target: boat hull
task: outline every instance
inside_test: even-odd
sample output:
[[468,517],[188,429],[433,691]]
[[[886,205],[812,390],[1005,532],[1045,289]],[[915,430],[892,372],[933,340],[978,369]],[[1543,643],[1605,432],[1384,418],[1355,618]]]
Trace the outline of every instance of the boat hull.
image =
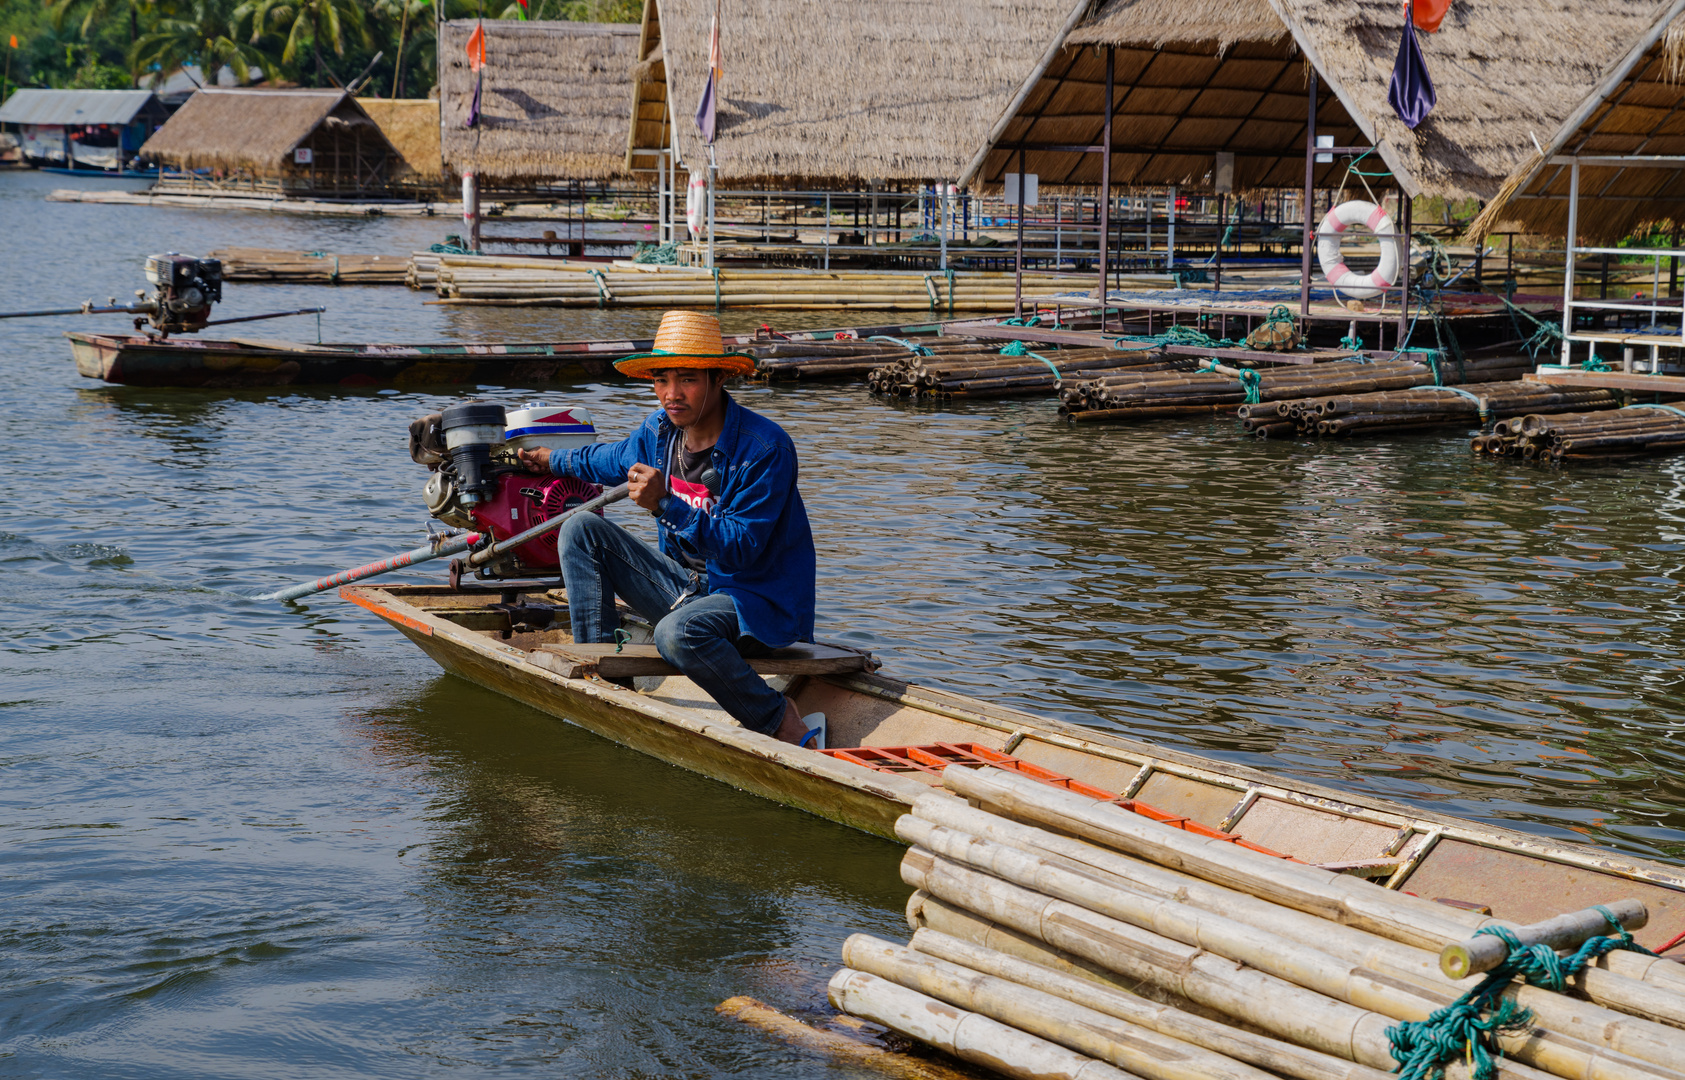
[[612,361],[635,350],[637,342],[614,342],[601,349],[570,351],[566,345],[457,345],[259,346],[238,342],[186,338],[165,340],[74,332],[67,334],[79,375],[115,384],[153,387],[224,388],[318,385],[351,387],[425,385],[502,381],[530,383],[595,379],[614,376]]
[[[803,712],[826,711],[832,749],[970,743],[1234,835],[1263,847],[1427,897],[1488,909],[1499,918],[1528,923],[1596,903],[1639,898],[1650,910],[1650,924],[1635,936],[1654,948],[1685,928],[1685,873],[1676,867],[1550,840],[1380,799],[1320,787],[873,674],[856,673],[797,677],[787,689]],[[542,645],[566,641],[565,630],[526,631],[492,608],[510,592],[566,603],[548,584],[518,587],[348,586],[340,594],[395,626],[447,672],[672,765],[875,835],[892,838],[894,821],[919,797],[939,788],[935,774],[886,773],[784,744],[740,728],[695,689],[667,692],[667,682],[636,690],[548,669]]]

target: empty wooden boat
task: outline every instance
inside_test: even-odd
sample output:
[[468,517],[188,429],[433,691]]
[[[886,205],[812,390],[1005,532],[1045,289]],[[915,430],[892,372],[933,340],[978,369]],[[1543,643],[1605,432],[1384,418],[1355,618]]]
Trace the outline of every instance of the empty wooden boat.
[[[1650,923],[1635,936],[1655,948],[1685,929],[1685,871],[1595,848],[1562,844],[1377,798],[1347,793],[912,684],[879,673],[869,654],[837,645],[789,650],[755,665],[806,712],[827,713],[829,747],[824,753],[800,749],[740,727],[693,684],[662,662],[651,645],[576,646],[568,629],[565,594],[551,583],[525,582],[498,585],[345,587],[340,594],[392,624],[447,671],[663,761],[861,830],[893,838],[893,823],[918,796],[940,788],[940,773],[948,763],[995,765],[1201,831],[1234,835],[1245,843],[1524,924],[1597,903],[1635,897],[1649,907]],[[626,611],[622,623],[637,643],[650,641],[648,624]]]

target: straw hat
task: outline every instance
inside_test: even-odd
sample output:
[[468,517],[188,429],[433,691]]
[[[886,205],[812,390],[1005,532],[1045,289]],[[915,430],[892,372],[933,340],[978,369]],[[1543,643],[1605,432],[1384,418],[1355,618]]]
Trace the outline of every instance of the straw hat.
[[669,311],[664,314],[655,338],[653,351],[631,355],[615,362],[616,369],[628,377],[653,378],[653,371],[677,368],[721,369],[736,375],[752,375],[756,368],[756,359],[744,354],[726,352],[717,316],[691,311]]

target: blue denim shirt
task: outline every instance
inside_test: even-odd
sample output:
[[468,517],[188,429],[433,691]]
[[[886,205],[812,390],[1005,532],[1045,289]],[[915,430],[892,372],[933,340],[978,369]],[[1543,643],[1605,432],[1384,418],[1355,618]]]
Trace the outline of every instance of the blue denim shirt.
[[[797,459],[793,442],[781,427],[723,395],[724,427],[709,455],[722,486],[713,510],[704,512],[671,495],[663,498],[658,516],[660,551],[682,564],[682,555],[673,537],[680,537],[706,561],[708,591],[732,597],[744,633],[774,648],[813,639],[816,584],[816,554],[808,519],[797,485]],[[553,453],[550,467],[556,475],[572,476],[607,486],[623,482],[631,465],[641,463],[665,472],[673,440],[681,434],[659,407],[627,439]]]

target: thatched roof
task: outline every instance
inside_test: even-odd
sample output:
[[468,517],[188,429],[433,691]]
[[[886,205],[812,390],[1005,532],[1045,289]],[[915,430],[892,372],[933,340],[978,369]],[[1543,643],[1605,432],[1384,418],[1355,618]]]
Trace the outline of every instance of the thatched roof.
[[358,102],[377,125],[403,160],[402,165],[394,169],[395,175],[409,174],[421,179],[436,180],[442,175],[440,143],[439,101],[431,99],[397,99],[359,98]]
[[517,185],[558,180],[604,180],[624,175],[625,137],[631,118],[631,81],[639,30],[633,25],[486,20],[487,58],[479,119],[474,129],[465,127],[476,80],[466,61],[466,43],[476,24],[472,19],[444,23],[441,44],[442,147],[446,167],[459,174],[472,168],[486,182]]
[[[1097,147],[1103,139],[1105,45],[1114,49],[1113,183],[1206,185],[1218,152],[1234,153],[1236,188],[1302,187],[1308,99],[1306,63],[1287,27],[1265,0],[1111,0],[1069,34],[1026,98],[965,177],[966,182],[996,183],[1005,172],[1018,172],[1017,145],[1025,145],[1025,171],[1039,175],[1043,184],[1098,184],[1101,155],[1051,147]],[[1359,130],[1328,86],[1319,86],[1318,133],[1335,137],[1337,146],[1361,142]],[[1318,180],[1322,181],[1344,164],[1319,165]]]
[[388,140],[355,100],[340,90],[283,90],[246,88],[204,89],[197,92],[142,146],[141,155],[189,168],[247,169],[268,174],[290,164],[293,150],[324,126],[339,130],[363,128],[360,137],[390,151]]
[[[1570,169],[1560,158],[1605,155],[1685,156],[1685,15],[1685,1],[1666,4],[1641,36],[1554,132],[1538,132],[1544,155],[1533,152],[1487,208],[1476,228],[1481,235],[1503,222],[1524,231],[1561,236],[1566,234]],[[1577,229],[1581,240],[1603,246],[1656,222],[1685,220],[1685,171],[1678,168],[1627,168],[1582,164]]]
[[[901,0],[854,0],[848,4],[734,0],[724,6],[721,39],[723,71],[716,154],[723,181],[770,180],[803,185],[840,181],[958,179],[1054,47],[1086,11],[1090,0],[982,0],[912,3]],[[637,92],[638,117],[627,159],[639,169],[654,166],[640,151],[660,148],[672,131],[687,164],[707,160],[693,117],[706,79],[708,35],[714,0],[646,0],[646,19],[638,60],[650,61],[659,46],[660,64],[646,62]]]
[[1413,132],[1397,118],[1386,99],[1404,20],[1399,0],[1270,0],[1323,78],[1329,82],[1410,194],[1492,199],[1512,172],[1535,156],[1535,139],[1544,142],[1648,31],[1666,4],[1653,0],[1492,0],[1452,4],[1438,32],[1417,35],[1437,93],[1437,106]]

